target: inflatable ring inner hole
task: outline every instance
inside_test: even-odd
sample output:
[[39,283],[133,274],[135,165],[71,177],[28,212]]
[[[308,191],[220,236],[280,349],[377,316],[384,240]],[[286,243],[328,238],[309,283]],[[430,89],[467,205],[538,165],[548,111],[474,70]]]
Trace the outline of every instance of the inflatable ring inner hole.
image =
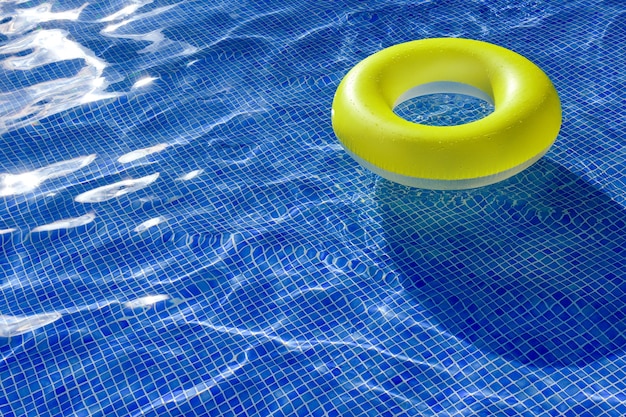
[[[395,114],[404,119],[416,123],[426,124],[432,124],[422,120],[422,115],[412,115],[410,111],[399,108],[404,103],[410,100],[421,97],[426,96],[448,94],[455,94],[464,96],[468,96],[481,101],[480,105],[485,108],[477,109],[472,108],[473,112],[469,115],[470,111],[463,111],[459,110],[459,115],[453,119],[463,119],[456,123],[445,124],[431,123],[440,126],[464,124],[481,119],[494,112],[494,98],[480,89],[470,85],[458,82],[446,81],[439,81],[418,85],[406,91],[397,98],[393,106],[393,110]],[[413,120],[413,116],[417,116],[420,120],[418,121]]]

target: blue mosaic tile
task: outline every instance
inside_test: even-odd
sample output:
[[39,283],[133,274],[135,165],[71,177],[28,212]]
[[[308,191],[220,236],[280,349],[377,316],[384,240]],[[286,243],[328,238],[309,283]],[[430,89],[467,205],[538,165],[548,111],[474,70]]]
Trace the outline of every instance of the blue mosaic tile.
[[[624,140],[624,4],[619,1],[546,1],[316,2],[304,0],[285,2],[95,2],[9,0],[0,5],[0,289],[0,413],[4,416],[442,416],[626,416],[626,286],[624,282],[626,235]],[[409,40],[440,36],[468,37],[493,42],[523,54],[543,68],[555,83],[563,104],[563,126],[554,146],[543,159],[516,177],[485,188],[455,192],[427,191],[392,184],[359,167],[341,148],[330,127],[330,104],[339,81],[356,62],[385,47]],[[438,125],[467,122],[490,112],[491,107],[464,96],[436,95],[406,102],[395,110],[403,117]]]

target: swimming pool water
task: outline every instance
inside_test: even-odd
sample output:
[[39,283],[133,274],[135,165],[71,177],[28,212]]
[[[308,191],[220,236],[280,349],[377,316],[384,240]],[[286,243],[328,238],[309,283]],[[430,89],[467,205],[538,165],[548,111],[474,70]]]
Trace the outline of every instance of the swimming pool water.
[[[472,1],[224,1],[114,0],[98,2],[6,0],[0,6],[0,416],[626,416],[626,173],[625,128],[626,5],[621,1],[476,0]],[[534,166],[509,180],[484,188],[453,192],[413,189],[388,182],[360,168],[341,148],[330,127],[330,104],[339,81],[356,62],[385,47],[417,38],[459,36],[496,43],[529,57],[551,77],[561,97],[564,114],[562,130],[552,150]],[[405,115],[438,124],[475,117],[474,108],[460,117],[448,103],[407,104]]]

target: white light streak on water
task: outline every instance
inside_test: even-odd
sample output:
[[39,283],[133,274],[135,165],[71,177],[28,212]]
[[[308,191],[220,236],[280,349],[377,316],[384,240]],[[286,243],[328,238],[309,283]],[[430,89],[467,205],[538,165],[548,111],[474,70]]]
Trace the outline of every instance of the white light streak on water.
[[[50,3],[44,3],[32,8],[22,9],[16,9],[10,14],[11,20],[3,24],[0,24],[0,33],[7,35],[22,34],[36,27],[39,23],[43,23],[53,21],[65,20],[76,21],[82,11],[89,3],[85,3],[78,8],[57,13],[51,12],[52,6]],[[5,17],[0,10],[0,17]]]
[[140,8],[147,4],[151,4],[154,0],[132,0],[130,5],[124,7],[118,11],[114,13],[99,20],[101,22],[110,22],[122,19],[132,14]]
[[141,233],[147,230],[152,227],[156,226],[167,221],[168,220],[164,217],[161,216],[153,218],[143,222],[136,227],[135,226],[134,232]]
[[68,160],[55,163],[49,165],[32,171],[19,174],[0,173],[0,196],[6,196],[24,194],[33,191],[42,184],[45,180],[66,176],[92,163],[95,159],[97,155],[93,154],[92,155],[84,156]]
[[119,29],[138,21],[145,19],[149,19],[164,13],[177,6],[177,4],[160,7],[145,13],[135,15],[127,19],[109,25],[101,31],[102,35],[115,38],[128,39],[138,41],[149,42],[150,44],[137,52],[142,54],[147,53],[156,53],[170,48],[176,51],[173,55],[176,56],[189,55],[198,51],[199,49],[185,42],[175,41],[167,38],[162,32],[161,28],[145,33],[128,33],[133,29],[127,29],[125,33],[118,32]]
[[73,228],[85,225],[90,223],[96,218],[95,213],[89,213],[79,217],[73,218],[69,218],[60,220],[47,224],[40,226],[35,227],[31,232],[40,232],[57,230],[62,229],[66,229]]
[[7,338],[16,336],[33,331],[52,323],[63,316],[59,313],[55,312],[53,313],[45,313],[28,316],[24,316],[0,315],[0,337],[4,337]]
[[159,78],[153,77],[144,77],[135,82],[131,88],[132,90],[139,88],[152,84],[152,82]]
[[17,90],[0,93],[0,133],[19,128],[49,116],[79,105],[95,101],[119,96],[119,93],[104,92],[109,84],[102,75],[107,63],[94,55],[91,50],[70,39],[70,33],[59,29],[33,31],[15,39],[0,47],[0,55],[10,55],[0,62],[0,66],[9,71],[29,71],[39,67],[67,60],[82,59],[86,65],[73,76],[46,81]]
[[135,150],[125,154],[119,157],[117,161],[120,163],[128,163],[142,158],[148,155],[162,151],[169,147],[170,145],[166,143],[162,143],[149,147]]
[[203,171],[202,169],[198,169],[190,172],[179,177],[179,178],[176,179],[182,181],[187,181],[197,177],[204,172]]
[[170,295],[160,294],[158,295],[146,296],[131,300],[124,303],[124,307],[131,309],[138,308],[143,308],[152,306],[160,301],[164,301],[170,299]]
[[137,179],[124,180],[111,184],[93,189],[83,193],[75,197],[75,202],[86,203],[94,203],[107,201],[144,188],[148,186],[158,179],[160,173],[157,173]]

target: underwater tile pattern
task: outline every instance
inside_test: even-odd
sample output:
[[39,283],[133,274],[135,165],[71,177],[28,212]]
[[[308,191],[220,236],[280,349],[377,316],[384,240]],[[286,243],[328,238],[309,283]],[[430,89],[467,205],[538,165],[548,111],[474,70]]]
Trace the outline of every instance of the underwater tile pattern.
[[[109,0],[101,2],[9,0],[0,4],[0,413],[7,416],[626,416],[626,175],[625,125],[626,5],[617,0],[593,1],[292,1],[246,2],[224,1]],[[560,94],[564,111],[562,131],[547,155],[523,173],[490,187],[456,192],[426,191],[393,184],[361,168],[343,151],[330,126],[330,104],[339,81],[356,62],[385,47],[411,39],[457,35],[492,42],[522,53],[546,71]],[[441,124],[478,117],[474,105],[408,102],[402,115]]]

